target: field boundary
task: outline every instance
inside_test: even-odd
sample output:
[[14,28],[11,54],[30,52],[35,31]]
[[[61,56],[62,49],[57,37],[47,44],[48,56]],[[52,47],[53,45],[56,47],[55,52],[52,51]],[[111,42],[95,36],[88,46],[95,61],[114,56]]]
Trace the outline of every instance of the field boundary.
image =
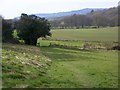
[[49,47],[57,47],[67,49],[81,50],[120,50],[120,45],[116,45],[111,47],[107,47],[100,45],[90,44],[86,43],[86,44],[82,46],[84,47],[76,46],[71,46],[60,44],[50,43]]

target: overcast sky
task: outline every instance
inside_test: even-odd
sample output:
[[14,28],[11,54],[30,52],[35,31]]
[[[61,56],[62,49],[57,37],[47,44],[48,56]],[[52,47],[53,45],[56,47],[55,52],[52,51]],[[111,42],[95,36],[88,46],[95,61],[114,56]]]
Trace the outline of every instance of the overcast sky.
[[85,8],[108,8],[113,7],[118,5],[119,0],[1,0],[0,3],[0,15],[4,16],[3,17],[8,19],[13,18],[17,16],[20,16],[22,12],[23,13],[29,14],[44,13],[53,13],[66,11],[77,10]]

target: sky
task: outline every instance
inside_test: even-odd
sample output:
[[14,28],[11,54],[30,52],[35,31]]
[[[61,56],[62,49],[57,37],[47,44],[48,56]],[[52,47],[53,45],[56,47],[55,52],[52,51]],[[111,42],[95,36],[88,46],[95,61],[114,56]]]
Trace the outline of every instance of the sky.
[[12,19],[13,18],[21,15],[21,13],[31,14],[46,13],[52,13],[63,12],[67,11],[78,10],[86,8],[108,8],[118,6],[118,4],[119,0],[1,0],[0,3],[0,16],[1,14],[4,18],[8,19]]

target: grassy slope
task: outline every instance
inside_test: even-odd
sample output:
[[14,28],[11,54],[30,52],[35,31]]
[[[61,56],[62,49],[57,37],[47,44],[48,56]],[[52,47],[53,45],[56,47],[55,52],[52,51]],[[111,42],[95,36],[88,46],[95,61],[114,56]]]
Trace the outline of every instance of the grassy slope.
[[2,57],[2,62],[3,78],[3,87],[21,87],[19,88],[28,87],[36,87],[36,85],[40,86],[41,82],[41,80],[38,80],[45,74],[46,74],[48,68],[50,64],[50,60],[41,54],[40,50],[39,49],[39,48],[33,46],[21,45],[7,44],[3,44]]
[[46,76],[49,82],[46,86],[51,87],[76,87],[83,88],[100,87],[104,87],[109,88],[107,87],[113,88],[117,87],[118,83],[118,55],[117,51],[83,51],[71,50],[56,48],[42,47],[41,50],[43,53],[53,60],[53,63],[51,68]]
[[70,40],[78,40],[93,41],[118,41],[118,31],[117,27],[112,27],[114,28],[109,27],[111,28],[106,28],[92,29],[65,29],[61,30],[63,29],[58,30],[54,30],[50,31],[52,32],[52,39],[59,39],[60,40],[62,39],[65,40],[63,39],[67,40],[65,39]]

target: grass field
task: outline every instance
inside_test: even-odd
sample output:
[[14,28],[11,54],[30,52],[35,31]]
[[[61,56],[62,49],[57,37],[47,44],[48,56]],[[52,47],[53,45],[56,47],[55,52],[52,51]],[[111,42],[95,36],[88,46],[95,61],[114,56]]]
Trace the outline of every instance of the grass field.
[[49,39],[52,39],[57,40],[55,39],[60,40],[75,40],[90,41],[118,41],[118,28],[116,27],[111,27],[113,28],[108,27],[108,28],[91,29],[60,29],[56,30],[56,29],[51,31],[52,33],[52,38]]
[[75,88],[73,87],[82,88],[94,88],[92,87],[101,88],[117,88],[118,82],[118,52],[116,51],[86,51],[72,50],[56,48],[43,47],[42,49],[41,47],[41,51],[53,61],[53,63],[47,75],[45,76],[50,77],[49,84],[47,84],[47,86],[52,87],[66,87]]
[[[4,44],[3,47],[2,57],[3,61],[3,87],[16,87],[20,88],[37,87],[61,87],[72,88],[76,87],[81,88],[91,88],[95,87],[97,88],[101,87],[113,88],[117,87],[118,83],[118,51],[108,51],[104,50],[98,51],[87,51],[71,50],[58,48],[46,47],[40,47],[40,49],[36,47],[30,46],[16,45],[8,44]],[[52,63],[48,61],[52,60]],[[42,67],[40,66],[43,65]]]
[[46,88],[98,88],[117,88],[118,86],[118,52],[120,51],[114,50],[83,50],[65,49],[58,47],[49,47],[50,43],[60,44],[61,45],[74,46],[78,46],[82,47],[84,44],[89,43],[97,45],[105,46],[105,45],[109,46],[113,45],[113,42],[117,42],[118,38],[117,39],[118,31],[116,27],[114,28],[108,28],[92,29],[66,30],[68,29],[62,30],[51,30],[53,37],[49,38],[49,40],[43,40],[39,39],[38,42],[39,43],[37,47],[33,46],[22,45],[10,44],[3,44],[2,56],[3,62],[2,61],[3,79],[3,87],[7,87],[28,88],[33,87]]

